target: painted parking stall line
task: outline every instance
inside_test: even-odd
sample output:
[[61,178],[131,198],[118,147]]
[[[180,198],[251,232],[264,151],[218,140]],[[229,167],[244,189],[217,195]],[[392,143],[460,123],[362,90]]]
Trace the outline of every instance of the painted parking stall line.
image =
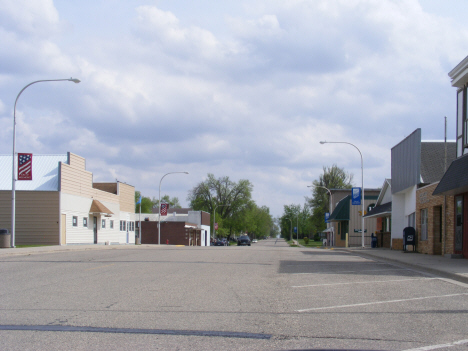
[[432,345],[423,347],[410,349],[404,350],[405,351],[426,351],[438,349],[442,348],[451,347],[459,345],[468,344],[468,339],[463,339],[465,340],[461,340],[450,343],[436,345]]
[[443,298],[461,296],[467,296],[468,293],[460,293],[456,294],[452,294],[432,296],[421,297],[406,299],[402,299],[383,301],[379,301],[366,303],[362,303],[345,305],[338,305],[334,306],[320,307],[298,310],[296,311],[300,313],[307,312],[311,312],[321,310],[334,309],[354,307],[366,306],[382,304],[393,303],[412,301],[428,299],[437,298]]

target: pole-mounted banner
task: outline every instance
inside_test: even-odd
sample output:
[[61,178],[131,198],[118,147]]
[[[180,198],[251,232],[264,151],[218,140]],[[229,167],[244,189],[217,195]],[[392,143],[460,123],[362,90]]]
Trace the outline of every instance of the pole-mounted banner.
[[17,180],[32,180],[32,158],[33,154],[31,153],[18,153],[18,176]]

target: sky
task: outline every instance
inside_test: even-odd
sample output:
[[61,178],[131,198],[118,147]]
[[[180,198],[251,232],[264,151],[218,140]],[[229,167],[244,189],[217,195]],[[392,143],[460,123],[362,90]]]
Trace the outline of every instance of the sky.
[[188,206],[187,193],[211,173],[218,177],[229,176],[231,180],[248,179],[253,185],[252,196],[258,206],[268,206],[273,216],[282,216],[284,205],[303,204],[311,192],[308,186],[323,173],[323,168],[336,164],[354,175],[354,185],[361,186],[361,160],[357,149],[345,144],[320,144],[320,140],[350,142],[360,149],[363,157],[365,188],[379,188],[390,175],[390,149],[415,130],[421,127],[423,140],[444,140],[444,116],[448,124],[448,139],[455,140],[455,88],[451,87],[448,73],[468,55],[468,1],[397,0],[234,0],[215,1],[201,0],[80,0],[0,0],[0,154],[12,154],[14,102],[21,89],[32,81],[44,79],[78,78],[82,83],[62,82],[37,83],[23,92],[17,103],[17,151],[38,154],[60,154],[71,152],[86,158],[87,170],[93,172],[95,182],[120,181],[133,185],[145,196],[158,198],[161,177],[170,172],[190,172],[186,174],[169,174],[161,183],[161,194],[179,198],[182,206]]

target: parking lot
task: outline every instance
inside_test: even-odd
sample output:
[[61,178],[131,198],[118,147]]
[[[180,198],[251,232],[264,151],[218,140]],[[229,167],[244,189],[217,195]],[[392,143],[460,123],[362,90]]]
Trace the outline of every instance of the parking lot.
[[435,349],[466,350],[468,345],[468,284],[428,274],[413,268],[359,256],[355,253],[333,250],[290,248],[283,240],[268,239],[252,245],[211,248],[162,246],[125,246],[45,252],[16,255],[0,255],[0,296],[0,336],[7,349],[89,350],[94,349],[136,350],[140,349],[233,350],[353,349],[368,350],[424,350]]

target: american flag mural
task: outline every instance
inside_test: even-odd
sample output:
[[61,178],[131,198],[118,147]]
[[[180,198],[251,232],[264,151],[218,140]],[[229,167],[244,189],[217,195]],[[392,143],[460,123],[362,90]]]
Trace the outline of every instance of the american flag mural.
[[34,154],[26,153],[18,153],[18,180],[32,180],[32,155]]

